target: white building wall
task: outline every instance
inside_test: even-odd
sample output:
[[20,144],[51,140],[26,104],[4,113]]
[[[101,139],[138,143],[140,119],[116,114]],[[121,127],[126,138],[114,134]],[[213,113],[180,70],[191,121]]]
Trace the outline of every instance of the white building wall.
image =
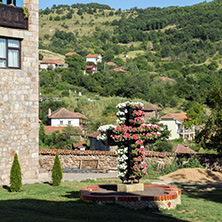
[[177,133],[178,127],[178,125],[177,125],[175,120],[160,120],[160,124],[161,123],[168,126],[168,130],[172,131],[171,132],[169,139],[171,140],[175,139],[179,139],[179,134]]
[[92,63],[97,64],[97,58],[86,58],[86,62],[94,62]]
[[[66,126],[70,125],[73,126],[78,126],[79,128],[79,119],[51,119],[51,126],[55,126],[53,127],[60,126]],[[63,124],[61,125],[60,122],[61,121],[63,121]],[[70,120],[71,122],[71,124],[67,124],[69,123]]]
[[95,64],[99,63],[97,62],[102,62],[102,56],[100,55],[96,58],[90,57],[86,58],[86,62],[93,62]]
[[54,68],[55,70],[56,66],[55,64],[40,64],[40,69],[48,69],[48,67],[52,67],[53,70]]

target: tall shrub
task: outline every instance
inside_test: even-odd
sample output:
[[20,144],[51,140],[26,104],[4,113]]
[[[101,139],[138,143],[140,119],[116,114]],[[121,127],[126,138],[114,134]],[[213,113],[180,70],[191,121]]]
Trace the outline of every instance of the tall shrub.
[[19,163],[17,153],[15,153],[14,158],[14,160],[11,168],[10,179],[10,188],[11,192],[17,192],[21,190],[22,186],[22,185],[21,168]]
[[56,154],[53,167],[52,172],[52,185],[54,186],[58,186],[61,184],[62,176],[63,178],[61,164],[59,159],[58,152],[56,152]]

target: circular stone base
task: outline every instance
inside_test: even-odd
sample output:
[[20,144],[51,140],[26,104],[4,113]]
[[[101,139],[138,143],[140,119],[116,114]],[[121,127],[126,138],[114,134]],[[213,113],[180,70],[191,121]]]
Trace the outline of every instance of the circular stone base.
[[80,190],[80,196],[82,200],[89,202],[102,204],[109,203],[116,203],[128,207],[136,209],[151,208],[174,209],[176,205],[181,203],[181,190],[176,187],[178,186],[164,185],[144,185],[144,191],[126,192],[117,192],[117,185],[93,185],[95,186],[90,186],[85,189]]

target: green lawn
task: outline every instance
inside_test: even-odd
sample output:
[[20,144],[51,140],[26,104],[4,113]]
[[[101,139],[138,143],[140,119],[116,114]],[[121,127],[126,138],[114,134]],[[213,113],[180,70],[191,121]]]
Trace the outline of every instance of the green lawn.
[[111,180],[105,180],[91,181],[87,180],[82,182],[65,182],[59,187],[52,187],[49,183],[42,184],[24,185],[22,191],[17,193],[9,193],[7,187],[0,187],[0,222],[11,221],[24,221],[22,222],[31,221],[68,221],[130,221],[136,222],[141,221],[212,221],[221,221],[222,213],[221,209],[222,205],[222,191],[221,193],[222,186],[204,187],[182,186],[182,205],[178,206],[176,210],[163,210],[159,211],[154,209],[136,210],[128,209],[115,204],[105,205],[97,205],[85,203],[79,199],[79,190],[93,184],[116,182]]

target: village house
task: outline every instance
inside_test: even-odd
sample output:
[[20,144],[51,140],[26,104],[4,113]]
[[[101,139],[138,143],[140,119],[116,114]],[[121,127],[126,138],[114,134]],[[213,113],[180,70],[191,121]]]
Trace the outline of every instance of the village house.
[[127,71],[122,68],[124,67],[116,67],[118,68],[114,68],[113,71],[118,72],[122,72],[127,73]]
[[193,154],[197,153],[197,152],[189,148],[187,144],[181,145],[183,144],[175,144],[177,145],[173,146],[172,152],[176,153],[185,154]]
[[72,149],[75,150],[85,151],[87,146],[86,147],[86,143],[87,142],[83,141],[78,143],[73,143],[72,145]]
[[117,67],[117,64],[113,62],[107,62],[106,64],[109,66],[113,67]]
[[39,88],[39,78],[38,73],[39,69],[38,58],[38,40],[39,36],[38,17],[38,0],[23,0],[23,6],[28,9],[28,14],[24,15],[23,7],[16,7],[16,1],[10,1],[2,0],[0,6],[0,89],[0,131],[0,184],[9,184],[10,178],[10,172],[15,153],[17,153],[21,168],[23,184],[28,180],[38,180],[39,168],[39,120],[38,116],[39,108],[38,104]]
[[59,109],[53,112],[52,113],[50,108],[47,116],[48,120],[48,125],[44,127],[44,130],[46,135],[50,135],[54,132],[57,131],[61,133],[64,128],[68,126],[72,126],[80,130],[81,131],[87,128],[87,122],[88,118],[85,116],[79,113],[75,113],[68,110],[64,108],[59,108]]
[[93,73],[97,72],[97,67],[94,65],[87,65],[86,72],[87,73]]
[[158,111],[162,110],[157,106],[153,104],[145,104],[143,108],[143,110],[145,114],[144,118],[147,122],[148,121],[153,118],[158,119]]
[[172,131],[169,138],[170,140],[182,138],[185,140],[193,140],[195,137],[195,126],[190,127],[192,128],[186,129],[184,125],[184,120],[188,119],[186,113],[175,113],[173,114],[169,114],[161,117],[160,119],[160,123],[161,123],[168,126],[168,130]]
[[88,54],[86,57],[86,62],[93,62],[96,66],[97,64],[98,63],[102,62],[102,56],[99,54]]
[[67,68],[68,66],[69,65],[65,63],[57,60],[49,59],[47,60],[41,61],[40,64],[40,69],[43,70],[49,70],[47,69],[55,70],[55,69],[60,67],[61,68]]
[[71,56],[75,54],[76,55],[78,53],[74,52],[68,52],[70,53],[66,53],[65,56]]
[[64,126],[64,127],[69,125],[72,126],[83,127],[86,125],[86,121],[89,119],[87,117],[79,113],[75,113],[68,110],[62,107],[55,111],[51,113],[51,111],[49,108],[49,112],[47,116],[49,125],[50,125],[53,127],[59,127]]

